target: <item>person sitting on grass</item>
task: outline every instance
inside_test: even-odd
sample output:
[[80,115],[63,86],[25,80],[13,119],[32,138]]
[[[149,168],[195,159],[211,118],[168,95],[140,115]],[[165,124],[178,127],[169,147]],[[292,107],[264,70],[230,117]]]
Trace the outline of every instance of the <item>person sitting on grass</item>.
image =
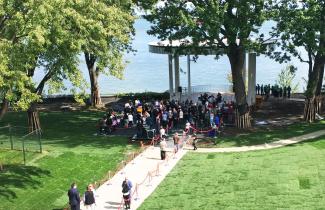
[[103,118],[99,120],[98,126],[99,128],[99,134],[102,135],[106,134],[107,132],[107,123],[106,125],[107,121],[107,117],[105,116],[103,116]]

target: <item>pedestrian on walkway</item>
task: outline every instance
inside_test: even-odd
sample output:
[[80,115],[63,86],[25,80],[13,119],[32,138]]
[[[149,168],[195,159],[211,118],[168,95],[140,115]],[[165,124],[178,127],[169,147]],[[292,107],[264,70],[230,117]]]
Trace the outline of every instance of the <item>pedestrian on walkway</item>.
[[166,153],[167,143],[165,139],[165,135],[160,142],[160,148],[161,156],[161,160],[165,160],[166,156]]
[[72,182],[71,187],[68,192],[69,202],[71,210],[80,210],[80,199],[79,192],[78,192],[76,183],[73,183]]
[[173,137],[174,145],[175,149],[175,153],[177,153],[179,149],[179,145],[180,139],[178,135],[178,133],[175,133]]
[[130,209],[131,201],[131,195],[132,183],[126,176],[125,179],[122,183],[122,189],[123,197],[124,201],[125,209]]
[[85,193],[84,194],[83,200],[86,208],[88,210],[95,210],[95,197],[92,187],[93,189],[92,185],[89,185],[87,188]]

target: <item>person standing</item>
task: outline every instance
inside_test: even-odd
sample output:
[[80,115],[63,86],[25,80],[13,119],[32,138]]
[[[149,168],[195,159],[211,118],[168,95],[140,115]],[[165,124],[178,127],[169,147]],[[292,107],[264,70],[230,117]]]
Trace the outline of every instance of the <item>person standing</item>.
[[174,145],[175,149],[175,153],[177,153],[179,149],[179,143],[180,139],[178,135],[178,133],[175,133],[173,137]]
[[193,150],[197,150],[197,145],[196,147],[197,142],[197,138],[196,134],[193,134],[192,141]]
[[161,156],[161,160],[165,160],[166,156],[166,153],[167,143],[165,139],[165,138],[164,136],[160,142],[160,146]]
[[292,97],[291,96],[291,87],[289,85],[287,88],[288,93],[287,94],[288,98]]
[[71,210],[80,210],[80,199],[79,192],[78,192],[76,183],[73,183],[72,182],[71,187],[68,192],[69,202]]
[[83,198],[85,206],[87,210],[94,210],[95,208],[95,197],[92,187],[92,185],[90,185],[87,187],[87,191],[84,194],[84,198]]
[[124,202],[125,205],[125,209],[130,209],[131,199],[131,195],[132,183],[126,176],[125,179],[122,183],[122,190]]

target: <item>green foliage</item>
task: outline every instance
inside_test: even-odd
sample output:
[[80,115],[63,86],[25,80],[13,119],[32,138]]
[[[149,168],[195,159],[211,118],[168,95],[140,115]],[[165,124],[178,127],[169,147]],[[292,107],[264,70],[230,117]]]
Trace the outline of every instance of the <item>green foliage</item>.
[[78,11],[81,15],[81,17],[85,23],[85,27],[81,29],[80,35],[84,41],[82,46],[82,50],[95,56],[97,63],[98,70],[102,73],[114,76],[121,79],[123,76],[123,71],[125,67],[125,62],[123,59],[123,54],[127,51],[132,50],[130,44],[132,36],[134,33],[133,25],[135,18],[132,13],[131,1],[114,1],[110,2],[102,0],[100,1],[83,1],[84,5],[78,5]]
[[307,98],[312,99],[315,95],[319,84],[320,69],[325,63],[325,2],[321,0],[308,0],[304,1],[288,0],[283,0],[279,1],[274,1],[273,4],[274,12],[273,17],[277,24],[271,34],[272,37],[276,38],[276,44],[269,48],[269,55],[276,60],[282,62],[290,61],[292,56],[297,57],[300,61],[308,64],[308,80],[306,94]]
[[[251,152],[222,154],[221,153],[215,154],[215,158],[210,158],[212,154],[192,153],[188,153],[183,158],[152,194],[145,201],[140,207],[139,210],[152,209],[176,210],[199,209],[252,209],[256,210],[283,209],[321,209],[325,204],[325,196],[323,192],[325,185],[325,168],[324,164],[325,158],[324,154],[325,138],[324,136],[309,142],[287,147],[272,150]],[[322,145],[322,149],[320,146],[315,147],[315,145]]]
[[298,91],[299,85],[299,83],[295,84],[293,82],[294,78],[295,80],[297,68],[292,65],[287,65],[286,67],[282,69],[280,73],[278,75],[278,79],[274,82],[277,84],[281,87],[283,88],[286,87],[291,87],[293,93]]
[[[193,41],[194,45],[191,51],[200,52],[199,45],[206,42],[212,49],[224,48],[228,54],[227,48],[231,45],[241,46],[248,50],[253,49],[257,51],[263,50],[260,42],[253,42],[248,38],[252,35],[258,33],[259,28],[266,19],[268,15],[265,2],[260,0],[240,1],[184,1],[180,0],[174,1],[165,1],[160,3],[161,6],[156,6],[154,1],[144,1],[137,1],[146,9],[150,8],[150,12],[144,17],[153,24],[148,33],[155,35],[160,39],[166,40],[183,39],[189,38]],[[257,40],[262,42],[263,35]],[[186,42],[183,46],[186,47]],[[225,53],[221,51],[219,53]]]
[[[126,50],[130,49],[130,36],[133,32],[132,26],[134,19],[131,13],[132,2],[128,0],[114,1],[102,0],[98,1],[90,0],[72,1],[58,0],[54,1],[50,0],[29,0],[25,1],[11,0],[0,0],[0,87],[2,99],[5,97],[14,107],[25,110],[29,107],[31,103],[39,100],[45,86],[48,86],[49,93],[54,93],[64,89],[63,80],[69,80],[74,88],[70,92],[84,92],[87,85],[79,68],[79,60],[81,52],[88,51],[94,53],[98,56],[98,66],[106,73],[105,67],[109,67],[109,73],[121,78],[124,65],[122,54]],[[43,71],[45,75],[39,84],[32,83],[32,78],[35,72]]]
[[[281,0],[280,2],[276,1],[273,6],[274,10],[273,19],[278,23],[271,34],[273,38],[277,38],[277,42],[274,47],[278,46],[278,49],[272,48],[273,52],[272,57],[281,62],[291,60],[290,55],[294,56],[300,59],[301,62],[307,62],[305,63],[313,62],[315,57],[319,52],[321,56],[325,51],[324,44],[321,44],[321,39],[325,39],[323,36],[325,28],[324,24],[325,8],[324,1],[320,0],[294,1],[296,0]],[[303,56],[301,50],[305,50],[307,56]]]

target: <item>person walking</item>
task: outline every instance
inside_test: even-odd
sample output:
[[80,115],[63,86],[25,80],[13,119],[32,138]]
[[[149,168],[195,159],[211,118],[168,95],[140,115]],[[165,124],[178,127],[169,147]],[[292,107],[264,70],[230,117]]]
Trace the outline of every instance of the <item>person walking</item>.
[[165,160],[166,158],[166,153],[167,143],[165,139],[165,138],[164,136],[160,142],[160,148],[161,156],[161,160]]
[[131,201],[131,195],[132,183],[126,176],[125,179],[122,183],[122,189],[123,197],[124,201],[125,209],[130,209]]
[[89,185],[87,188],[85,193],[84,194],[83,200],[86,208],[88,210],[94,210],[95,208],[95,196],[94,194],[92,185]]
[[69,202],[69,203],[71,210],[80,210],[80,199],[79,192],[78,192],[76,183],[72,183],[71,186],[71,187],[68,192]]

